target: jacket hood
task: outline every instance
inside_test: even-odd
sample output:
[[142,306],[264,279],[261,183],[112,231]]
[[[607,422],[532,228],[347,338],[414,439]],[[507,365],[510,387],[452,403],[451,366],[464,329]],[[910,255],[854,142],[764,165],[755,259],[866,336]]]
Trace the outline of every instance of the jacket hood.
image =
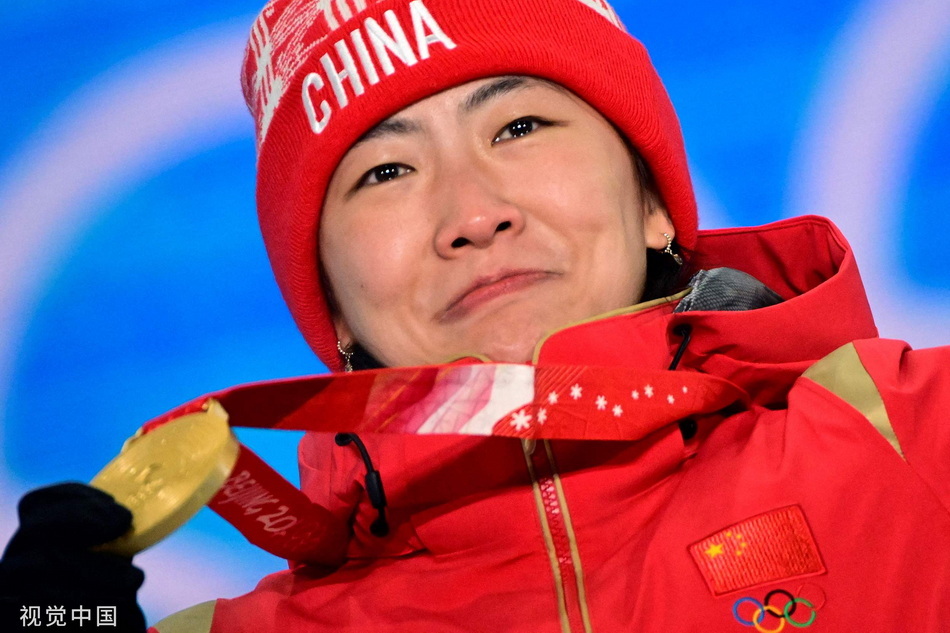
[[654,370],[667,369],[682,339],[674,333],[678,326],[691,325],[692,335],[677,370],[697,371],[725,378],[749,393],[753,402],[770,407],[782,404],[791,385],[811,364],[850,341],[878,336],[853,254],[846,240],[830,220],[816,216],[805,216],[756,227],[701,231],[693,264],[696,269],[733,268],[753,276],[783,298],[782,303],[754,310],[673,312],[682,294],[615,312],[556,331],[539,344],[535,357],[539,365],[564,363],[635,367]]

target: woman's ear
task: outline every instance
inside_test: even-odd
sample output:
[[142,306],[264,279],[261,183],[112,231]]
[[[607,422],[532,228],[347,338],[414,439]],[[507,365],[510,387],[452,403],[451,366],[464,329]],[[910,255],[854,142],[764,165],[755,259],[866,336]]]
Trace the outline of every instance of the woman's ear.
[[675,237],[675,229],[664,204],[657,194],[651,191],[646,193],[645,207],[643,216],[645,245],[649,248],[659,250],[666,248],[668,241],[664,234]]
[[331,283],[325,268],[321,262],[320,271],[320,277],[326,303],[334,328],[338,343],[344,349],[348,349],[355,341],[352,331],[343,317]]
[[349,327],[342,315],[338,312],[333,315],[333,323],[338,342],[343,349],[348,349],[355,343],[355,338],[352,331]]

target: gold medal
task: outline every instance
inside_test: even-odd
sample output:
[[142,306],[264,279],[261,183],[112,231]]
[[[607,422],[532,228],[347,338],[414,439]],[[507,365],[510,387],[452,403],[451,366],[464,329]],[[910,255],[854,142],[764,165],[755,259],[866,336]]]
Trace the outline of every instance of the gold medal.
[[155,544],[185,523],[210,501],[228,478],[238,457],[239,443],[229,426],[227,413],[217,400],[209,398],[202,411],[177,418],[145,434],[130,438],[119,455],[93,478],[92,485],[112,495],[116,501],[130,510],[133,515],[132,527],[126,534],[98,549],[131,556]]

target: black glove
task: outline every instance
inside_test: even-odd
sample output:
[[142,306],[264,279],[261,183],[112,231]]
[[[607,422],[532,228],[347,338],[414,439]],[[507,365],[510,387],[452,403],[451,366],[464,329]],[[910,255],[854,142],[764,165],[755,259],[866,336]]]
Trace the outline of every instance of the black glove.
[[[144,616],[136,601],[136,593],[145,578],[143,572],[132,565],[130,558],[90,549],[120,537],[131,527],[132,515],[128,510],[115,502],[109,494],[83,484],[65,483],[31,491],[21,499],[18,507],[20,526],[8,545],[0,563],[0,631],[104,631],[143,633],[146,629]],[[111,610],[116,626],[108,625]],[[65,623],[65,627],[53,626],[57,621]]]

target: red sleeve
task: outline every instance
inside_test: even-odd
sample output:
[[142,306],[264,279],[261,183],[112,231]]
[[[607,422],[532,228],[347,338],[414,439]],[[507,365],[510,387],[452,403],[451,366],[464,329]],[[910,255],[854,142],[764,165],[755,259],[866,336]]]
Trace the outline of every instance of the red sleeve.
[[907,463],[928,483],[946,507],[950,507],[950,350],[948,346],[913,351],[905,342],[877,339],[870,339],[854,343],[863,364],[877,387]]

